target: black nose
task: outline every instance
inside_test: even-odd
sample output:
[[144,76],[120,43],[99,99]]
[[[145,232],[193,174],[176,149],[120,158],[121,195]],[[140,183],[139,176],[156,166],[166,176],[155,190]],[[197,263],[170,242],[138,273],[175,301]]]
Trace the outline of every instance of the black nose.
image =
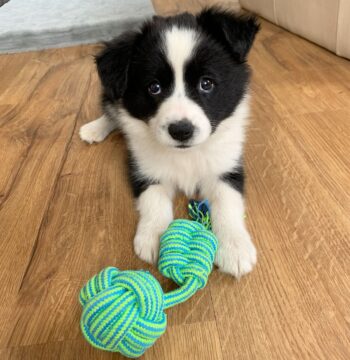
[[171,137],[176,140],[180,141],[184,141],[189,140],[192,136],[194,132],[194,127],[191,122],[185,119],[184,118],[183,120],[170,124],[168,128],[168,131]]

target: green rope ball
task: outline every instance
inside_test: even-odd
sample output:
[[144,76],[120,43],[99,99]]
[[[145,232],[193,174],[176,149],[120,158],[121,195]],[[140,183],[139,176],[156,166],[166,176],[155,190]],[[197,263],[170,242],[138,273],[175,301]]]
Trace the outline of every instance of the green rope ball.
[[83,311],[81,319],[81,329],[88,342],[100,349],[115,352],[119,352],[128,357],[137,357],[142,355],[147,348],[151,346],[164,332],[166,328],[166,316],[164,312],[164,298],[162,289],[159,283],[150,273],[143,271],[120,271],[112,266],[100,272],[85,285],[80,294],[80,302],[83,307]]
[[95,347],[106,351],[119,352],[126,357],[135,358],[140,356],[166,331],[166,316],[164,310],[187,300],[198,290],[205,286],[212,268],[218,244],[215,236],[210,230],[209,208],[207,202],[196,202],[192,201],[189,206],[191,216],[195,221],[178,219],[172,222],[169,227],[161,237],[158,267],[160,272],[177,283],[181,287],[165,295],[159,283],[148,271],[121,271],[116,268],[108,267],[90,279],[80,292],[80,302],[83,308],[80,325],[84,336],[89,343]]
[[203,288],[207,284],[208,277],[212,270],[214,260],[217,248],[217,241],[215,236],[212,232],[207,230],[201,223],[182,219],[178,219],[171,223],[165,233],[161,236],[160,243],[160,249],[158,265],[159,271],[166,277],[171,279],[181,287],[188,281],[195,281],[197,289]]

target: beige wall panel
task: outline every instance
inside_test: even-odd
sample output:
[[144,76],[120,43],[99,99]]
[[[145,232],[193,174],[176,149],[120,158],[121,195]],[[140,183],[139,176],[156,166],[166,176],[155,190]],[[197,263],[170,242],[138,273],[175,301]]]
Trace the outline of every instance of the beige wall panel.
[[254,12],[273,22],[275,22],[274,13],[274,0],[241,0],[240,3],[243,8]]
[[339,11],[338,23],[337,42],[336,50],[338,55],[346,57],[350,59],[350,0],[340,0]]
[[275,0],[275,13],[277,24],[286,28],[289,30],[333,51],[335,51],[336,47],[338,12],[339,0],[292,0]]

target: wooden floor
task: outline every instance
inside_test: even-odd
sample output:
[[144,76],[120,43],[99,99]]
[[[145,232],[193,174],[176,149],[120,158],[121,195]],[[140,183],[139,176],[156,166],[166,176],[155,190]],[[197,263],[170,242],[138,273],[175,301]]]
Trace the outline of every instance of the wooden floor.
[[[350,62],[264,21],[250,59],[254,72],[252,85],[253,111],[246,149],[247,185],[247,222],[259,252],[258,265],[252,273],[239,281],[216,271],[211,276],[208,286],[186,303],[168,311],[168,331],[143,358],[155,360],[182,359],[267,359],[350,359],[350,163]],[[82,338],[79,328],[80,308],[77,298],[82,283],[108,264],[125,269],[147,268],[156,274],[156,270],[140,261],[133,253],[132,241],[137,218],[125,172],[125,142],[120,134],[113,134],[102,144],[90,147],[79,140],[78,128],[101,114],[98,104],[99,84],[91,55],[97,51],[98,46],[82,46],[73,48],[0,56],[0,285],[0,359],[118,359],[122,357],[93,349]],[[166,5],[174,2],[155,1],[159,13],[174,11]],[[185,216],[184,202],[180,201],[175,208],[178,216]],[[158,276],[166,290],[172,285]]]

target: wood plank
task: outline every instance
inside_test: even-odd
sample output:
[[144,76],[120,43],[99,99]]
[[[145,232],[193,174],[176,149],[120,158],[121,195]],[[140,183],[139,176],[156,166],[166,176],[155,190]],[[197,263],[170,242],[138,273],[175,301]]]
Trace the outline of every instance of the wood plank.
[[[84,63],[87,57],[81,58],[77,52],[78,58],[75,63],[65,66],[57,67],[48,65],[42,70],[34,60],[31,67],[33,71],[23,72],[23,84],[19,86],[20,80],[13,81],[2,95],[11,103],[11,110],[3,115],[4,122],[0,129],[1,144],[0,151],[0,161],[2,165],[0,211],[1,246],[0,261],[2,270],[0,276],[1,281],[5,284],[4,291],[1,301],[7,312],[9,307],[16,307],[19,293],[37,245],[38,234],[45,224],[45,218],[56,189],[57,181],[68,153],[76,124],[76,116],[82,103],[82,94],[89,83],[90,73],[85,71]],[[77,96],[66,97],[67,91],[71,92]],[[28,77],[28,72],[32,75],[33,82]],[[19,100],[18,104],[14,103],[17,96]],[[32,98],[27,102],[22,100]],[[2,328],[1,331],[11,330]],[[13,322],[6,325],[13,326]],[[26,66],[30,67],[30,61]],[[1,338],[0,344],[4,344]]]
[[[219,338],[217,332],[215,321],[206,322],[200,323],[169,327],[164,335],[157,341],[155,345],[146,352],[140,359],[146,360],[161,359],[175,360],[180,359],[207,360],[222,360]],[[62,359],[69,360],[82,359],[86,360],[93,359],[124,359],[126,358],[117,353],[106,352],[93,348],[80,336],[73,340],[17,347],[0,350],[0,356],[2,360],[13,359],[29,360],[34,359],[39,360]]]

